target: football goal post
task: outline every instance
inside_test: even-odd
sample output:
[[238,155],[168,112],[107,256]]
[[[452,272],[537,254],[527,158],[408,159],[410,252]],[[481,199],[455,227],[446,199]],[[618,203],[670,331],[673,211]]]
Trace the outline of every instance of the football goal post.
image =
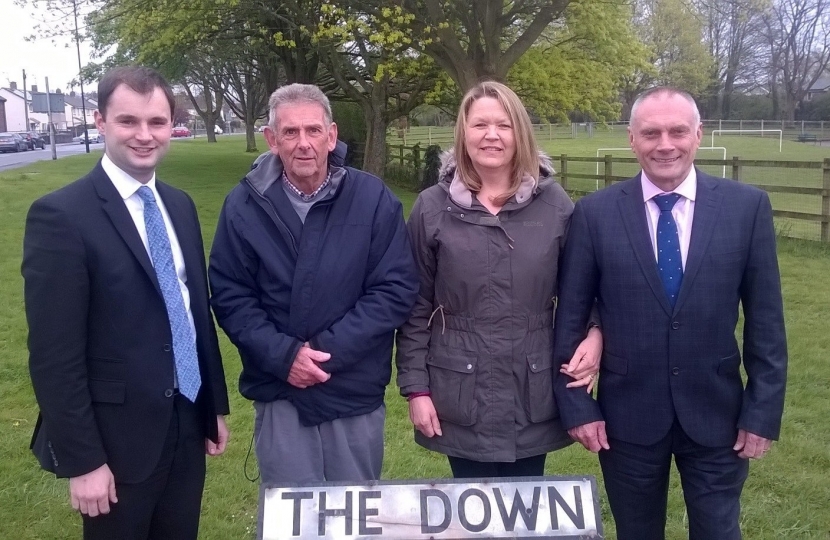
[[755,133],[760,133],[763,138],[764,133],[777,134],[779,139],[779,152],[782,152],[783,131],[780,129],[739,129],[735,130],[723,129],[714,129],[711,134],[711,145],[714,146],[715,134],[735,134],[739,135]]

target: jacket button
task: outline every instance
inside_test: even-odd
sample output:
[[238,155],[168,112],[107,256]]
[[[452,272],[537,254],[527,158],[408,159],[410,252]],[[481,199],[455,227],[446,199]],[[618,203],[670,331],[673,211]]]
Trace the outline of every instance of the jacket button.
[[464,214],[462,212],[460,215],[461,218],[464,218]]
[[672,372],[673,375],[679,375],[680,369],[678,367],[674,367],[671,372]]
[[171,346],[170,344],[166,344],[163,346],[163,350],[166,352],[170,352],[171,350]]
[[537,368],[537,363],[536,365],[535,363],[531,365],[531,368],[534,370],[538,369]]
[[679,329],[680,325],[680,323],[676,321],[675,321],[671,323],[671,328],[675,330]]
[[466,370],[471,370],[473,366],[471,365],[473,364],[467,364],[466,368],[468,369]]
[[164,395],[166,398],[170,398],[174,395],[174,391],[171,389],[166,389],[164,393]]
[[447,211],[451,211],[451,207],[447,207]]

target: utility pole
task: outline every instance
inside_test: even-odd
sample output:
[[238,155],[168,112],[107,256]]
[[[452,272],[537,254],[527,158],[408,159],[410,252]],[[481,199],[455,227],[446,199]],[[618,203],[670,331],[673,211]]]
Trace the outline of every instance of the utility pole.
[[24,68],[22,71],[23,89],[24,104],[25,124],[25,131],[29,131],[30,127],[28,113],[28,107],[26,77],[26,72]]
[[56,147],[55,136],[56,138],[56,131],[52,120],[51,101],[49,86],[48,77],[45,77],[46,94],[47,106],[47,111],[49,126],[50,139],[50,143],[52,154],[52,160],[57,160]]
[[85,97],[83,83],[83,78],[81,60],[77,14],[77,0],[72,0],[75,29],[75,37],[77,54],[78,58],[79,78],[81,94],[81,99],[83,119],[84,139],[85,143],[86,153],[90,153],[89,140],[86,118]]

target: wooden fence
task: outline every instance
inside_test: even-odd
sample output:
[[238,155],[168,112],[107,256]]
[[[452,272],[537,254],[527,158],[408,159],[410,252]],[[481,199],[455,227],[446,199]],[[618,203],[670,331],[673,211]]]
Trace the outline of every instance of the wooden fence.
[[[820,223],[820,241],[830,243],[830,158],[820,161],[794,161],[746,160],[735,157],[727,160],[717,159],[695,159],[696,166],[709,166],[724,167],[732,173],[727,177],[740,182],[744,182],[744,169],[751,167],[771,169],[808,170],[821,170],[821,187],[810,187],[761,184],[751,184],[769,193],[805,195],[821,198],[820,213],[792,211],[773,208],[774,217]],[[595,180],[602,183],[602,187],[606,187],[615,182],[627,179],[628,175],[614,175],[614,164],[637,164],[637,157],[616,157],[609,155],[598,157],[580,157],[561,155],[552,157],[559,164],[557,177],[564,189],[581,196],[591,192],[577,189],[569,189],[569,180],[578,179]],[[569,172],[569,163],[585,163],[598,164],[600,169],[599,174]]]
[[[820,161],[794,161],[748,160],[735,157],[731,159],[696,159],[695,164],[700,167],[706,166],[722,168],[727,172],[726,176],[734,180],[751,184],[771,194],[774,216],[783,220],[816,224],[820,227],[817,235],[790,234],[785,230],[780,233],[786,236],[814,238],[830,244],[830,157]],[[593,180],[597,189],[628,178],[633,167],[637,167],[637,159],[633,157],[618,157],[609,155],[597,157],[583,157],[560,155],[551,157],[557,165],[557,179],[564,188],[576,196],[584,196],[595,189],[584,189],[587,181]],[[744,175],[747,168],[785,170],[787,177],[798,177],[798,173],[814,173],[817,177],[813,186],[785,185],[749,181]],[[417,171],[422,165],[424,148],[390,144],[389,163],[411,164]],[[807,207],[818,208],[819,212],[799,211],[781,208],[785,196],[807,198],[810,202]],[[627,166],[628,174],[615,173],[614,165]],[[574,171],[575,167],[587,171],[586,165],[596,167],[596,173]],[[777,179],[785,175],[779,174],[774,175]]]

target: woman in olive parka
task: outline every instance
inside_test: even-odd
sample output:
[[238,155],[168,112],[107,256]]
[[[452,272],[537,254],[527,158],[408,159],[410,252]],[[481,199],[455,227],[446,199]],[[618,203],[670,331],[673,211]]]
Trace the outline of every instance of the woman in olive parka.
[[444,154],[439,183],[419,194],[407,224],[420,276],[420,294],[410,319],[399,329],[397,339],[397,384],[408,401],[417,444],[447,455],[455,478],[543,475],[546,453],[573,442],[560,424],[553,393],[553,369],[559,369],[575,378],[571,385],[592,387],[603,345],[599,328],[591,328],[568,366],[552,366],[553,326],[559,257],[564,245],[574,204],[553,177],[551,161],[537,149],[528,115],[515,93],[502,84],[484,81],[464,96],[456,125],[454,150]]

